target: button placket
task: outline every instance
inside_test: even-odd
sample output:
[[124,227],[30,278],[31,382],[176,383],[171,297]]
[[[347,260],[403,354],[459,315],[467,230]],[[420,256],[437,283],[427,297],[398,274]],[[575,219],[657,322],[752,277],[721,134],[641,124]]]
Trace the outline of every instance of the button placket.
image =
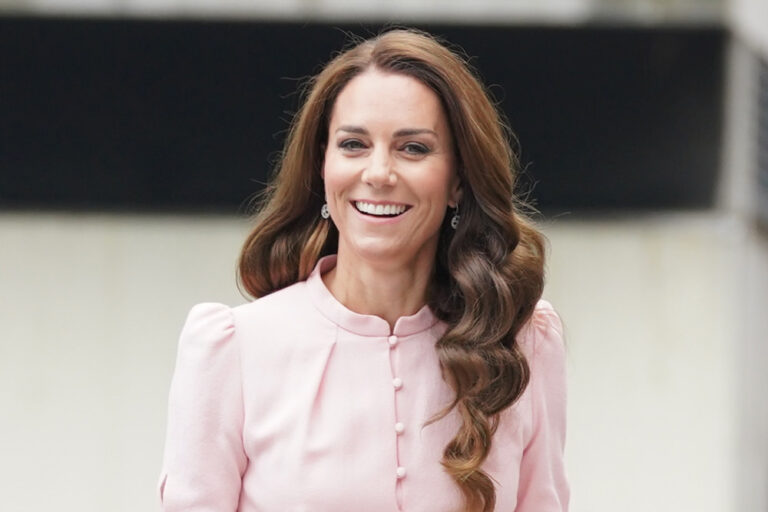
[[404,381],[397,368],[397,360],[400,353],[397,349],[401,341],[396,335],[390,335],[387,339],[389,347],[389,357],[392,380],[393,394],[394,416],[393,434],[395,435],[396,465],[394,469],[394,475],[396,479],[396,500],[398,504],[398,509],[402,510],[403,506],[402,501],[402,482],[406,477],[407,469],[402,458],[400,438],[404,435],[406,429],[405,424],[399,413],[399,400],[401,400],[401,391],[404,385]]

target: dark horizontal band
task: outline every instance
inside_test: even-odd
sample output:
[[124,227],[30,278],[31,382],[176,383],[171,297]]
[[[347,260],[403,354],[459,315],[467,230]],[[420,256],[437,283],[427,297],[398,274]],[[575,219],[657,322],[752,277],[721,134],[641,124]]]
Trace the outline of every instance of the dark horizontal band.
[[[374,26],[218,21],[75,19],[0,17],[0,208],[45,208],[238,212],[268,178],[291,116],[297,107],[300,79],[314,73],[346,40],[346,31],[365,36],[378,32]],[[721,156],[724,50],[728,32],[719,27],[608,27],[456,26],[421,26],[465,48],[503,108],[519,140],[524,171],[521,186],[544,212],[638,209],[709,208],[713,203]]]

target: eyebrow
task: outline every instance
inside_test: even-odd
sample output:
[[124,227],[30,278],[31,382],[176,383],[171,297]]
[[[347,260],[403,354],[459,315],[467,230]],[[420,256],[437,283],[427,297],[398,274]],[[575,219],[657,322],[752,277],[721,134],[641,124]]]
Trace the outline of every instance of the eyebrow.
[[[438,134],[432,130],[424,128],[406,128],[398,130],[394,133],[394,137],[399,137],[423,134],[430,134],[438,138]],[[343,131],[363,135],[369,135],[369,133],[364,127],[346,125],[338,128],[335,132]]]

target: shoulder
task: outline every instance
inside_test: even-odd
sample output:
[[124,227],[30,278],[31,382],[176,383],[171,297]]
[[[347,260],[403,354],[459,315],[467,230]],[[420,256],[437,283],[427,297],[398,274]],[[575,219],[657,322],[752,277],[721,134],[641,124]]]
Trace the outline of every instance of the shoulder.
[[237,330],[248,332],[255,330],[261,333],[272,330],[281,330],[295,323],[297,319],[306,320],[311,317],[310,313],[313,309],[307,290],[306,281],[301,281],[250,302],[232,308],[232,313]]
[[266,316],[286,311],[287,305],[300,306],[304,295],[302,291],[304,283],[300,282],[259,298],[236,306],[229,306],[221,303],[209,302],[200,303],[193,306],[188,314],[184,330],[195,331],[228,330],[234,328],[238,321],[247,316],[256,314]]
[[560,317],[551,303],[543,299],[538,301],[531,317],[521,330],[517,339],[528,358],[547,360],[553,359],[563,359],[565,355],[565,347],[563,325]]
[[310,323],[315,316],[311,301],[307,296],[305,282],[300,282],[249,302],[232,307],[218,303],[201,303],[192,307],[188,315],[181,334],[180,344],[184,346],[207,345],[209,348],[225,344],[231,340],[235,340],[237,345],[252,346],[254,341],[268,337],[273,337]]
[[178,340],[175,375],[173,380],[183,380],[196,379],[203,375],[209,375],[225,368],[231,368],[239,358],[237,344],[233,342],[235,332],[234,317],[231,307],[218,303],[200,303],[190,309]]
[[183,327],[180,339],[181,343],[186,345],[211,342],[215,343],[222,342],[230,338],[234,332],[234,317],[232,309],[228,306],[223,304],[209,302],[197,304],[190,309]]
[[546,300],[542,299],[537,302],[531,320],[531,322],[535,328],[541,331],[555,330],[561,337],[563,333],[562,323],[559,315],[554,308],[551,303]]

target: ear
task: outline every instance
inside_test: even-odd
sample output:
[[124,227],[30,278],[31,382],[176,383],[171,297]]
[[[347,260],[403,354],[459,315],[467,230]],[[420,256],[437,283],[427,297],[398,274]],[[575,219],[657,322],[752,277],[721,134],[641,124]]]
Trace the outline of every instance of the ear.
[[463,191],[462,187],[461,182],[458,176],[454,176],[453,182],[451,183],[451,187],[449,195],[448,205],[452,208],[456,207],[456,205],[460,203],[462,197]]
[[321,144],[320,146],[321,160],[320,171],[321,179],[325,180],[324,179],[324,168],[325,158],[326,148],[326,144]]

